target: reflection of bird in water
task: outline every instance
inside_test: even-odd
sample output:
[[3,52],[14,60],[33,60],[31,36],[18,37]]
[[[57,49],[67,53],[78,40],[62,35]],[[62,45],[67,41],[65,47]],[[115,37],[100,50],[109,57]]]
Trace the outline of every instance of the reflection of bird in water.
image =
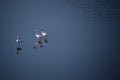
[[44,39],[46,40],[41,40],[41,43],[44,44],[48,43],[48,40]]
[[22,49],[23,48],[17,47],[16,50],[17,56],[19,53]]
[[40,41],[37,42],[36,41],[33,47],[34,49],[38,46],[40,46],[42,48],[43,47],[43,43]]
[[39,40],[38,43],[37,41],[33,47],[33,48],[37,48],[35,47],[40,46],[42,49],[43,45],[44,44],[48,43],[48,41],[46,40]]

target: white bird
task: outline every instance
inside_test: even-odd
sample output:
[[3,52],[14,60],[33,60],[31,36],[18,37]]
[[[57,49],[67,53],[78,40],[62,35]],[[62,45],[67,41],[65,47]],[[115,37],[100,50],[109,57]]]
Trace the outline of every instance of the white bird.
[[16,43],[21,43],[22,41],[20,38],[20,36],[17,36]]
[[38,32],[38,30],[36,30],[35,33],[36,38],[39,39],[42,37]]
[[47,37],[49,35],[44,31],[42,30],[44,29],[41,29],[41,33],[43,37]]

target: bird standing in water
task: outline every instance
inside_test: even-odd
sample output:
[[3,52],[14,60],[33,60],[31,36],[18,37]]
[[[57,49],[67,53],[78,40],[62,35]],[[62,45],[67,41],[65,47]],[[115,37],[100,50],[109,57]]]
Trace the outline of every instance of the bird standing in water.
[[35,36],[38,40],[39,39],[42,37],[39,33],[38,30],[35,30]]
[[47,37],[49,35],[42,29],[41,28],[41,33],[43,37]]
[[16,41],[16,42],[18,45],[18,47],[16,49],[17,56],[19,53],[22,49],[20,46],[20,44],[24,41],[21,40],[20,36],[17,36]]

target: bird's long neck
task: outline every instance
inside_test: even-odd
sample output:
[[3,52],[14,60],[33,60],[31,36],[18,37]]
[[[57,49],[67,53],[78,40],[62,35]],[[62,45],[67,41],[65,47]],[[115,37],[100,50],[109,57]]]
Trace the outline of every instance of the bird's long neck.
[[42,30],[41,33],[45,33],[46,32]]
[[35,35],[38,35],[38,32],[35,32]]

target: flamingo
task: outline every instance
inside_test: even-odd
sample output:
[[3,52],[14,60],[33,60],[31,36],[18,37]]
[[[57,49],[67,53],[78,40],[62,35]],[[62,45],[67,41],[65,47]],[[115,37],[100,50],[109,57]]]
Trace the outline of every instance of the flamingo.
[[36,30],[35,33],[36,38],[39,39],[42,37],[38,32],[38,30]]
[[16,43],[21,43],[22,41],[20,38],[20,36],[17,36]]
[[49,35],[44,31],[42,30],[44,29],[41,29],[41,33],[43,37],[47,37]]

